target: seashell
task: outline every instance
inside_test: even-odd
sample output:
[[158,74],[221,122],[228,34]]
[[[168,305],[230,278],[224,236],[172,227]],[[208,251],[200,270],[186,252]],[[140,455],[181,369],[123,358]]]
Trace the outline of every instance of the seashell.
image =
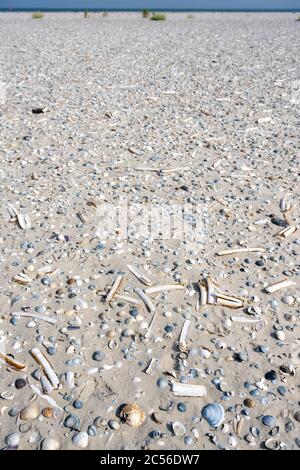
[[63,424],[64,424],[65,427],[72,429],[79,429],[80,427],[80,420],[78,416],[74,414],[69,414],[65,419]]
[[44,450],[59,450],[61,446],[61,442],[56,439],[52,438],[44,438],[41,444],[41,449]]
[[124,419],[126,424],[134,428],[136,428],[142,425],[145,420],[145,413],[137,404],[133,403],[131,404],[127,404],[122,410],[120,414],[120,417]]
[[34,281],[33,280],[32,278],[23,273],[19,273],[21,274],[16,275],[13,277],[13,281],[17,283],[23,285],[27,285]]
[[80,432],[76,434],[75,434],[72,439],[73,444],[77,447],[83,449],[87,447],[89,442],[89,437],[87,433],[85,432]]
[[18,446],[20,442],[20,438],[19,434],[13,433],[12,433],[7,436],[6,435],[5,442],[6,444],[11,447],[18,447]]
[[183,436],[185,434],[186,430],[184,426],[181,422],[177,421],[175,421],[171,423],[172,433],[173,431],[174,436]]
[[234,436],[229,436],[228,441],[229,446],[235,448],[237,445],[237,441]]
[[54,413],[54,412],[53,408],[49,407],[47,407],[42,410],[42,412],[43,416],[47,418],[52,418]]
[[284,197],[280,199],[279,206],[281,211],[284,212],[290,211],[292,207],[291,202],[286,198],[288,197]]
[[216,403],[212,403],[207,405],[202,409],[202,417],[207,421],[210,426],[216,428],[221,425],[221,424],[224,420],[225,416],[225,413],[223,408],[220,404]]
[[20,418],[25,421],[31,421],[36,419],[40,414],[40,409],[38,405],[39,404],[34,403],[30,405],[25,407],[21,412],[20,414]]
[[264,443],[265,447],[270,450],[280,450],[280,441],[276,440],[272,438],[268,438]]
[[242,429],[244,422],[244,418],[243,418],[239,415],[237,415],[233,420],[233,429],[236,435],[241,435]]
[[211,355],[210,351],[208,349],[202,348],[199,352],[199,356],[204,359],[208,359]]

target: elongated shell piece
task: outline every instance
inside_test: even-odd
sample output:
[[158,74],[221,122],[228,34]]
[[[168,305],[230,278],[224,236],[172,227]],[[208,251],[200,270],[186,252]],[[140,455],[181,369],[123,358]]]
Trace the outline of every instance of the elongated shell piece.
[[147,288],[143,291],[147,294],[154,294],[159,292],[166,291],[183,290],[184,288],[184,286],[179,284],[174,284],[176,285],[160,285]]
[[122,275],[117,275],[117,276],[111,287],[111,288],[106,297],[106,302],[111,302],[114,297],[115,293],[116,293],[120,286],[124,276]]
[[223,250],[216,253],[216,255],[221,256],[231,255],[234,254],[245,253],[249,252],[249,253],[253,252],[262,253],[266,252],[264,248],[237,248],[233,249]]
[[55,372],[50,364],[48,360],[41,351],[37,348],[32,348],[31,353],[34,358],[37,362],[37,363],[41,365],[43,369],[51,383],[54,389],[57,389],[59,385],[59,380]]
[[278,281],[266,287],[265,290],[268,293],[273,293],[281,289],[282,289],[295,285],[295,282],[288,279],[283,279],[285,280]]
[[1,360],[8,366],[16,370],[22,370],[26,369],[27,366],[17,361],[11,357],[6,355],[1,352],[0,353],[0,360]]
[[149,297],[139,288],[135,288],[134,291],[135,292],[136,292],[143,301],[145,304],[150,313],[154,313],[155,311],[155,307],[152,303]]
[[206,387],[201,385],[191,384],[185,384],[181,383],[177,382],[179,383],[173,383],[172,386],[172,390],[175,396],[197,397],[202,397],[206,396],[207,392]]
[[152,285],[152,281],[149,279],[134,267],[133,266],[128,264],[127,266],[130,271],[144,284],[150,286]]

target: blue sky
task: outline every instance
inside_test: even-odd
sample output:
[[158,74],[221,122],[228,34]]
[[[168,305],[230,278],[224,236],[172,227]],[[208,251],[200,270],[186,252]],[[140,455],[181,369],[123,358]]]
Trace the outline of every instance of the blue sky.
[[195,8],[218,9],[234,8],[239,9],[289,9],[298,9],[300,12],[300,0],[0,0],[0,8],[54,8],[109,8],[119,8],[124,9],[128,8],[137,9],[147,8],[152,9],[170,9],[174,8],[191,9]]

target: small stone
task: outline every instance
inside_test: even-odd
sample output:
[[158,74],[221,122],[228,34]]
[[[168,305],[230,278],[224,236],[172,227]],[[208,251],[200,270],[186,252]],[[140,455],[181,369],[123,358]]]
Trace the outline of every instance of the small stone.
[[254,400],[250,398],[246,398],[243,403],[244,403],[245,406],[249,408],[251,408],[255,407],[255,400]]
[[98,362],[101,362],[105,357],[105,353],[101,352],[103,351],[98,350],[94,352],[92,356],[92,359]]
[[167,379],[166,381],[164,378],[161,378],[157,380],[157,386],[160,388],[166,388],[168,385]]
[[80,400],[75,400],[73,403],[73,407],[76,409],[81,409],[83,406],[83,402]]
[[19,378],[21,379],[16,379],[15,383],[15,387],[16,389],[20,389],[24,387],[24,385],[25,387],[27,383],[25,379]]
[[178,403],[177,407],[178,411],[182,412],[182,413],[186,412],[187,408],[187,405],[185,403],[181,402],[179,403]]
[[298,422],[300,422],[300,411],[298,411],[294,413],[294,419]]
[[265,378],[270,381],[276,380],[277,378],[277,374],[275,370],[271,370],[269,371],[265,374]]

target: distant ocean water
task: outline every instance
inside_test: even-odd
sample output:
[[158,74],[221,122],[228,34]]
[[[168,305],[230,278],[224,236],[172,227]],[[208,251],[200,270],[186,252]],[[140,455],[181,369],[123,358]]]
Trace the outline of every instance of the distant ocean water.
[[[224,10],[218,9],[164,9],[156,8],[155,11],[174,12],[250,12],[287,12],[294,13],[300,11],[300,6],[299,9],[222,9]],[[51,12],[81,12],[85,10],[84,8],[63,9],[31,8],[22,9],[20,8],[0,8],[0,12],[32,12],[36,11]],[[139,12],[143,9],[108,9],[100,8],[98,9],[87,9],[91,12],[104,12],[102,11],[111,12]]]

